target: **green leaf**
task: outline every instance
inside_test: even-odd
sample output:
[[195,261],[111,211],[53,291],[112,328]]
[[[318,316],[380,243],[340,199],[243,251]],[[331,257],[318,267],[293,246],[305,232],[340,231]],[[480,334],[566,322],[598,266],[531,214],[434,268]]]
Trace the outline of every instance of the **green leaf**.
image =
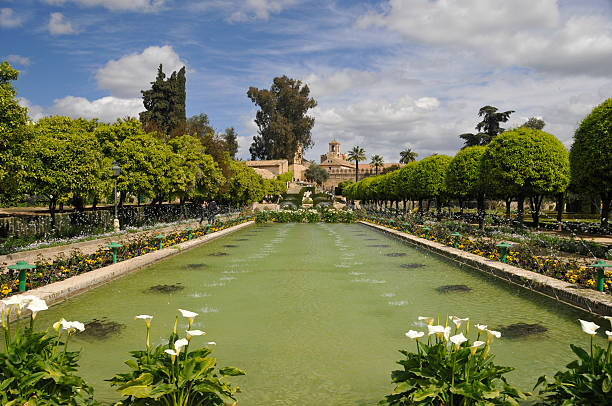
[[397,394],[410,391],[412,389],[416,386],[407,382],[403,382],[396,386],[396,387],[393,392],[393,394]]
[[602,384],[602,389],[603,393],[609,393],[612,388],[612,380],[609,374],[606,374],[606,376]]
[[219,370],[220,374],[224,376],[235,376],[246,375],[246,372],[237,368],[233,367],[224,367]]
[[139,398],[143,398],[149,396],[152,389],[153,375],[149,373],[143,373],[137,378],[128,382],[117,389],[122,396],[133,396]]

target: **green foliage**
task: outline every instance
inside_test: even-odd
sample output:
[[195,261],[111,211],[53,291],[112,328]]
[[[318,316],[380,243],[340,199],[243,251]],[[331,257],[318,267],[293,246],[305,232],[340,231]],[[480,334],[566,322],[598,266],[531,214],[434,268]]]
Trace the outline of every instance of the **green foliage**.
[[578,358],[566,365],[567,370],[557,372],[553,377],[541,376],[538,380],[534,389],[540,388],[538,398],[536,403],[550,405],[602,405],[609,404],[612,397],[612,364],[610,360],[610,343],[607,351],[596,345],[592,349],[592,356],[584,349],[572,344],[570,346],[573,352]]
[[174,71],[167,80],[160,63],[158,70],[158,74],[154,82],[151,82],[151,89],[141,91],[143,98],[143,103],[146,110],[139,115],[144,128],[148,131],[157,131],[169,136],[177,129],[182,130],[186,121],[185,106],[185,67],[181,68],[178,72]]
[[131,351],[132,359],[125,362],[131,369],[129,373],[118,374],[109,380],[123,398],[117,405],[164,405],[183,406],[200,405],[205,406],[230,404],[235,402],[235,394],[239,390],[224,377],[244,375],[243,371],[233,367],[217,368],[216,359],[210,356],[212,351],[208,346],[189,351],[191,340],[196,336],[193,331],[188,330],[187,339],[179,339],[176,333],[176,322],[174,330],[170,335],[168,345],[161,345],[151,349],[149,345],[150,327],[150,320],[145,319],[147,326],[146,351]]
[[482,107],[479,111],[478,115],[484,119],[476,125],[477,134],[467,133],[459,135],[465,142],[464,148],[472,146],[489,144],[498,134],[502,133],[505,129],[500,127],[500,122],[507,122],[510,115],[515,111],[511,110],[499,113],[496,107],[486,105]]
[[254,137],[253,142],[249,150],[253,159],[287,159],[292,161],[299,149],[306,150],[314,144],[311,137],[311,130],[314,124],[314,118],[306,115],[309,109],[314,108],[317,104],[315,100],[309,97],[310,90],[306,84],[302,85],[301,81],[289,78],[284,75],[280,77],[275,77],[270,90],[250,87],[246,95],[260,108],[256,114],[255,122],[258,127],[258,135]]
[[452,160],[451,156],[441,155],[433,155],[418,162],[411,178],[411,185],[416,196],[420,198],[442,198],[446,192],[445,178],[447,168]]
[[316,209],[281,210],[276,212],[266,210],[256,214],[256,222],[259,223],[273,222],[282,223],[294,222],[301,223],[305,222],[310,223],[316,223],[322,221],[328,223],[352,223],[355,221],[355,217],[352,211],[348,210],[338,210],[324,207]]
[[103,167],[110,162],[104,160],[98,140],[92,134],[97,125],[97,120],[88,121],[83,119],[71,119],[67,117],[54,116],[41,119],[37,123],[28,125],[27,130],[30,134],[30,140],[27,145],[24,180],[24,186],[29,193],[46,196],[53,207],[58,202],[65,202],[70,199],[77,200],[82,200],[99,190],[105,170],[110,172],[110,167]]
[[419,154],[413,151],[409,148],[407,148],[407,149],[400,152],[400,163],[407,164],[411,162],[415,162],[418,155]]
[[482,190],[480,170],[480,161],[486,149],[484,146],[474,146],[465,148],[458,152],[448,166],[445,179],[446,187],[449,194],[456,197],[465,198],[470,198],[475,197]]
[[529,128],[538,130],[542,130],[545,126],[545,124],[544,120],[534,117],[530,117],[521,127]]
[[[404,350],[400,351],[406,358],[397,362],[404,368],[392,372],[392,380],[396,387],[380,404],[391,405],[518,405],[518,400],[525,399],[525,395],[515,387],[507,383],[504,376],[514,368],[495,365],[493,361],[494,356],[490,352],[491,340],[495,332],[486,331],[486,342],[479,341],[482,332],[478,329],[478,336],[473,343],[466,339],[458,326],[454,328],[456,334],[450,338],[451,327],[433,326],[433,317],[428,325],[429,335],[427,344],[420,342],[418,335],[428,334],[411,331],[405,334],[416,339],[417,353]],[[441,332],[433,333],[434,328]]]
[[235,159],[236,154],[238,150],[237,134],[233,126],[225,129],[225,132],[221,135],[225,143],[225,148],[228,153],[232,159]]
[[383,167],[384,167],[384,161],[381,155],[373,155],[372,158],[370,165],[375,167],[375,174],[378,175],[379,169]]
[[292,171],[288,171],[284,173],[277,176],[277,180],[284,182],[291,182],[293,179],[293,173]]
[[6,200],[7,194],[21,191],[22,177],[24,175],[23,164],[23,157],[24,143],[27,134],[23,131],[27,120],[27,109],[18,105],[17,94],[11,82],[17,80],[18,76],[18,71],[12,68],[8,62],[5,61],[0,64],[0,193],[6,196],[0,196],[0,200]]
[[306,170],[304,174],[305,177],[308,181],[313,182],[320,186],[328,179],[329,173],[319,165],[313,162],[311,162],[309,166]]
[[18,322],[14,336],[8,326],[9,315],[13,307],[19,309],[26,304],[25,301],[17,305],[9,306],[8,314],[2,314],[2,320],[4,340],[4,351],[0,351],[0,403],[5,406],[30,405],[92,405],[97,404],[93,399],[93,388],[74,373],[78,370],[79,351],[67,351],[68,341],[74,329],[70,328],[66,330],[65,340],[62,339],[63,333],[60,321],[52,332],[34,332],[34,320],[31,315],[29,328],[20,329]]
[[608,225],[608,215],[612,198],[612,97],[597,106],[593,110],[580,124],[574,135],[574,142],[570,151],[571,175],[572,188],[577,191],[598,193],[602,199],[603,207],[601,218],[602,228]]
[[224,199],[241,204],[245,204],[262,200],[265,194],[264,182],[263,178],[256,173],[253,169],[249,167],[243,162],[235,161],[231,161],[230,166],[232,173],[231,177],[227,180],[228,188]]
[[348,153],[348,161],[354,161],[355,163],[355,182],[359,181],[358,176],[358,166],[360,161],[364,161],[366,159],[365,154],[365,149],[359,146],[354,146]]
[[569,163],[567,151],[560,141],[550,134],[542,131],[524,128],[519,128],[500,135],[488,146],[482,159],[481,173],[488,188],[492,192],[504,190],[513,195],[523,194],[527,196],[538,194],[552,194],[564,191],[569,182]]

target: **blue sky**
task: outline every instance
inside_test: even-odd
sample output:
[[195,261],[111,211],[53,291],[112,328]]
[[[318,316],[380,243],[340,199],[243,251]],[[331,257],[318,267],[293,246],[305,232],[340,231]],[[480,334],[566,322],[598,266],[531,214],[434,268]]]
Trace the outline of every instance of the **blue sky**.
[[612,6],[609,0],[511,0],[507,1],[473,0],[306,1],[287,0],[0,0],[0,59],[7,59],[22,72],[16,86],[33,119],[52,113],[110,121],[141,111],[140,93],[154,77],[159,62],[167,73],[187,65],[187,115],[206,113],[218,131],[233,125],[240,136],[240,157],[248,159],[248,146],[257,130],[252,121],[256,110],[245,94],[249,86],[269,87],[274,77],[285,74],[307,83],[319,105],[312,112],[316,119],[313,135],[316,145],[305,156],[316,160],[333,137],[339,140],[344,151],[355,145],[364,146],[368,155],[382,154],[387,162],[397,161],[401,149],[411,148],[424,157],[435,152],[453,155],[461,145],[458,134],[475,130],[478,109],[487,104],[516,111],[507,127],[519,125],[532,115],[545,119],[547,129],[569,147],[576,124],[595,106],[612,95]]

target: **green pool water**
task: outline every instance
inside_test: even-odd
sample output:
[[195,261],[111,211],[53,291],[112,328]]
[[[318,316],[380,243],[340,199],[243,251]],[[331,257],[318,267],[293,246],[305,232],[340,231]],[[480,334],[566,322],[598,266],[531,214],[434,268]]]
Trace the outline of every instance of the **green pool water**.
[[[374,405],[391,390],[390,374],[400,356],[398,349],[414,349],[414,343],[403,335],[410,329],[427,329],[415,322],[418,316],[457,315],[496,329],[515,323],[540,323],[549,331],[529,337],[497,339],[493,347],[497,363],[517,367],[509,378],[523,389],[529,390],[539,375],[552,373],[570,360],[569,343],[588,343],[576,319],[583,318],[597,322],[605,329],[610,327],[592,317],[542,296],[452,263],[359,224],[280,224],[265,226],[253,226],[190,250],[62,303],[39,315],[37,325],[43,328],[61,318],[86,322],[96,319],[105,319],[125,325],[118,334],[103,339],[78,337],[71,341],[72,349],[82,347],[81,374],[96,388],[96,399],[109,404],[119,398],[104,380],[128,369],[123,363],[131,350],[144,348],[145,324],[133,316],[140,314],[152,314],[152,342],[157,345],[166,339],[180,308],[199,312],[193,327],[207,331],[207,336],[194,338],[191,345],[213,341],[217,343],[214,353],[221,366],[234,366],[247,370],[247,376],[233,378],[243,391],[238,398],[240,405]],[[184,288],[172,293],[149,293],[150,286],[177,284]],[[445,285],[466,285],[471,291],[441,293],[436,289]],[[185,329],[186,321],[179,317],[181,331]]]

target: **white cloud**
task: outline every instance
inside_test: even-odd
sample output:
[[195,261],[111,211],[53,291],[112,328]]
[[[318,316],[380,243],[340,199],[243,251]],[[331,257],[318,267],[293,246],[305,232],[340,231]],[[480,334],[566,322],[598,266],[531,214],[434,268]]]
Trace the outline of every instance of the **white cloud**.
[[0,27],[5,28],[13,28],[17,27],[21,25],[23,21],[23,19],[15,15],[14,11],[10,8],[0,8]]
[[7,55],[6,58],[9,62],[13,64],[17,64],[25,66],[27,66],[31,65],[31,62],[29,58],[24,56],[13,54],[9,55]]
[[25,98],[21,97],[19,98],[18,99],[18,104],[23,107],[26,107],[28,110],[28,116],[30,120],[36,121],[45,116],[42,107],[37,105],[32,105],[30,101]]
[[344,69],[326,75],[322,74],[311,73],[303,79],[303,83],[308,85],[313,96],[320,97],[324,97],[332,95],[339,94],[358,88],[360,86],[369,85],[375,82],[378,78],[374,72],[360,71],[349,69]]
[[132,11],[151,12],[159,10],[164,4],[166,0],[44,0],[47,4],[58,5],[63,5],[67,3],[73,3],[80,6],[87,7],[98,7],[100,6],[113,11],[122,11],[120,10]]
[[141,53],[135,53],[126,55],[117,60],[111,60],[103,67],[98,70],[95,76],[98,83],[98,88],[109,90],[112,96],[120,98],[133,98],[141,96],[140,91],[150,88],[150,83],[154,81],[156,77],[158,66],[162,63],[164,72],[168,74],[179,69],[187,64],[178,57],[178,55],[171,46],[152,46],[147,48]]
[[48,25],[49,32],[53,35],[58,35],[75,34],[76,32],[71,23],[65,18],[63,14],[58,12],[50,13],[50,19]]
[[120,99],[115,97],[105,97],[91,101],[82,97],[67,96],[63,98],[54,100],[53,106],[46,113],[56,115],[63,115],[75,118],[81,117],[88,119],[97,118],[104,122],[114,122],[117,118],[134,117],[138,117],[138,113],[144,110],[141,98]]
[[498,2],[487,0],[416,0],[412,1],[390,0],[384,13],[367,13],[358,20],[357,27],[379,26],[401,33],[409,42],[450,47],[460,47],[471,51],[482,57],[505,66],[519,66],[550,71],[577,73],[587,72],[597,75],[610,75],[608,67],[612,62],[612,23],[602,15],[581,15],[562,18],[557,0],[514,0],[510,2]]
[[219,10],[228,15],[228,21],[235,22],[261,20],[267,20],[273,14],[278,14],[287,8],[297,4],[301,0],[205,0],[193,2],[189,5],[189,9],[198,12],[207,12],[213,10]]

